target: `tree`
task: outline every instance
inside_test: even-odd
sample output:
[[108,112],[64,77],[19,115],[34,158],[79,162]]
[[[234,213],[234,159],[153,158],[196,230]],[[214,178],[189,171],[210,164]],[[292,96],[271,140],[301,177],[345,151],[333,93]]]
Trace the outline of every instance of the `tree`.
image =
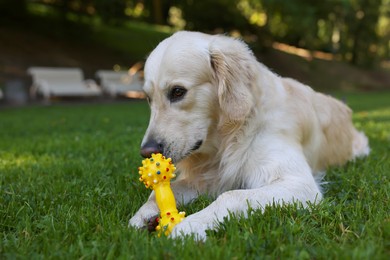
[[109,0],[111,1],[103,0],[94,0],[94,5],[96,9],[97,14],[100,16],[103,21],[109,24],[115,25],[119,25],[126,17],[125,15],[126,1],[124,0]]
[[351,62],[356,65],[372,65],[375,60],[375,46],[378,42],[378,38],[376,32],[376,28],[378,21],[379,13],[379,9],[381,0],[361,0],[357,1],[353,1],[351,11],[347,16],[349,29],[348,31],[351,44],[350,48],[351,50]]
[[222,28],[227,31],[234,29],[238,29],[244,31],[250,29],[251,26],[248,21],[237,9],[238,0],[225,0],[203,1],[180,1],[179,7],[183,10],[184,18],[187,23],[187,29],[196,30],[210,31],[214,31],[215,29]]

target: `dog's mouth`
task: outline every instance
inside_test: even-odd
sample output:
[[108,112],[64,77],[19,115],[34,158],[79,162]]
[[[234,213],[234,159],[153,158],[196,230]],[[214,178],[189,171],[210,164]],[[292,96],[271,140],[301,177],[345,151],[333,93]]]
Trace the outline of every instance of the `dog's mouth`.
[[[199,150],[203,143],[203,140],[198,140],[193,146],[193,147],[183,154],[182,155],[173,153],[171,157],[174,163],[177,163],[183,160],[191,155],[198,150]],[[169,154],[169,152],[166,153]]]

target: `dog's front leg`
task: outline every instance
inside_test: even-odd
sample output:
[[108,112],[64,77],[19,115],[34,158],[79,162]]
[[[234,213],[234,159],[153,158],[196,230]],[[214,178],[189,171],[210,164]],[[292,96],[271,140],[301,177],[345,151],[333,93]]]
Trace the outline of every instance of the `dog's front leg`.
[[191,234],[195,235],[195,239],[202,240],[206,240],[206,230],[215,228],[219,222],[223,221],[225,217],[229,217],[229,213],[242,216],[246,216],[249,204],[252,209],[263,209],[266,205],[290,203],[294,201],[299,201],[305,204],[309,201],[314,202],[321,199],[321,194],[319,189],[314,180],[309,177],[301,178],[295,176],[276,181],[269,185],[260,188],[244,190],[234,190],[226,192],[221,195],[211,204],[206,208],[198,212],[187,217],[173,229],[171,237],[177,237]]
[[[155,194],[153,190],[147,201],[136,213],[129,221],[129,226],[137,228],[142,228],[146,226],[151,219],[159,214],[159,210],[156,203]],[[173,182],[171,186],[173,192],[175,196],[176,202],[180,205],[184,205],[194,199],[199,195],[198,191],[191,187],[186,179],[184,179]]]
[[144,205],[141,206],[141,207],[129,221],[129,227],[141,228],[146,227],[149,220],[153,217],[157,215],[159,211],[156,203],[154,190],[152,192],[147,201]]

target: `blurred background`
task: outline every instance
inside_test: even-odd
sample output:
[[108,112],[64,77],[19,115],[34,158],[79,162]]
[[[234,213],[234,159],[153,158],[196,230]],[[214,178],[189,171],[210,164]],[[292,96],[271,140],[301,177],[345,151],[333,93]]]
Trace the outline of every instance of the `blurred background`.
[[86,78],[93,78],[96,71],[101,69],[116,70],[127,70],[138,62],[144,61],[150,51],[163,39],[178,30],[193,30],[211,33],[222,33],[244,39],[254,51],[259,60],[278,74],[295,78],[323,92],[344,91],[369,91],[390,90],[390,0],[329,0],[325,1],[295,0],[286,1],[280,0],[125,0],[0,0],[0,90],[14,86],[25,89],[29,88],[31,80],[25,71],[32,66],[77,67],[82,69]]

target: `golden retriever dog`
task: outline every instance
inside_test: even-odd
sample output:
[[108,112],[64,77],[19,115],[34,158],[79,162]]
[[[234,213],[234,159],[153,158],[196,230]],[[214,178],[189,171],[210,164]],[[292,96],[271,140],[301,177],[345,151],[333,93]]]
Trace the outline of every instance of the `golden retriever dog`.
[[[203,193],[212,196],[216,199],[203,210],[188,216],[172,230],[171,237],[178,237],[190,234],[201,240],[206,239],[206,230],[216,228],[219,222],[233,214],[245,216],[249,208],[262,210],[266,205],[299,202],[305,205],[321,201],[320,181],[327,166],[341,165],[348,161],[369,154],[368,138],[354,128],[351,118],[351,110],[341,102],[331,97],[315,92],[311,88],[291,79],[280,77],[258,62],[245,42],[225,36],[182,31],[177,33],[161,42],[149,56],[145,65],[145,79],[144,90],[149,100],[151,111],[150,121],[141,145],[141,155],[146,157],[159,152],[172,159],[177,168],[178,178],[171,184],[178,204],[182,205],[190,202]],[[148,200],[130,220],[129,226],[140,228],[159,212],[153,191]]]

